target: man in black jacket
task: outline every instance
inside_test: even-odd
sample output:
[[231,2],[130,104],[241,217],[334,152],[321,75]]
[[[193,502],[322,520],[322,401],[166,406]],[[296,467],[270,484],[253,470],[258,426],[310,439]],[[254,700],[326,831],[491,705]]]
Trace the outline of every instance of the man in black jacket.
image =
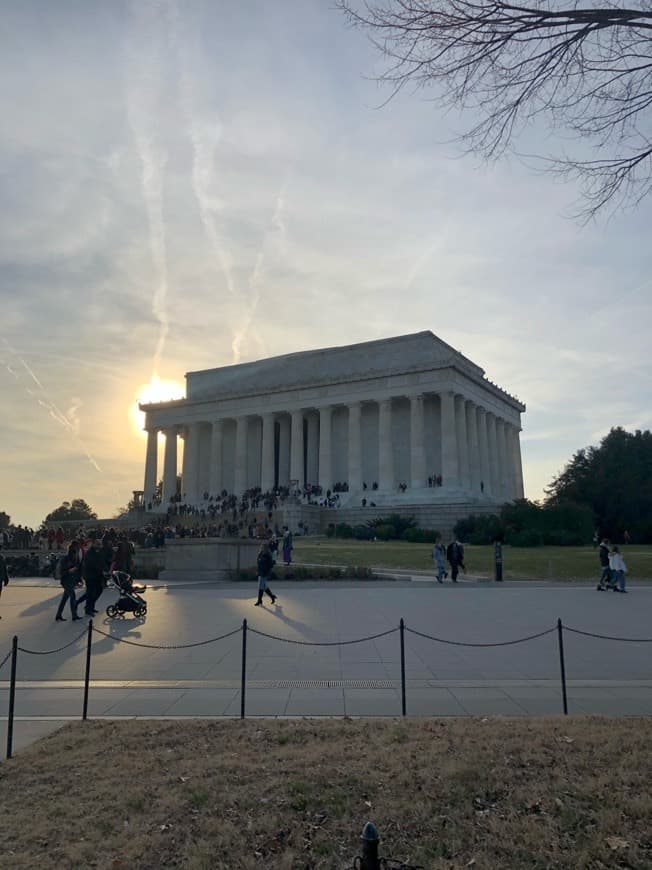
[[457,536],[453,535],[453,541],[447,546],[447,558],[451,566],[451,574],[452,582],[458,582],[457,579],[458,573],[460,566],[464,572],[465,571],[464,558],[464,550],[462,544],[457,540]]
[[273,566],[273,558],[269,547],[267,543],[263,543],[260,547],[257,559],[258,587],[258,598],[254,606],[262,605],[263,592],[271,598],[272,604],[276,602],[276,597],[269,588],[267,582],[271,574]]
[[89,616],[96,614],[95,604],[102,593],[104,585],[104,572],[106,568],[106,562],[101,541],[96,538],[85,554],[82,565],[82,573],[86,586],[86,593],[77,600],[77,605],[85,601],[85,613]]
[[[4,586],[8,585],[9,580],[9,576],[6,561],[2,553],[0,551],[0,596]],[[0,550],[2,546],[0,543]]]
[[611,573],[609,559],[609,542],[605,537],[601,542],[599,548],[599,557],[601,569],[601,573],[597,588],[598,591],[604,591],[606,587],[611,586]]

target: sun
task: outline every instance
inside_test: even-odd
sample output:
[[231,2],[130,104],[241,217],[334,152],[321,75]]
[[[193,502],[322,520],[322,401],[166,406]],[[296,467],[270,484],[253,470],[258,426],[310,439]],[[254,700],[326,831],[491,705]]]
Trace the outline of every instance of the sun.
[[142,384],[136,392],[134,401],[130,409],[130,417],[135,428],[145,437],[146,433],[143,428],[145,420],[145,415],[139,408],[139,404],[163,402],[183,398],[185,394],[184,386],[173,380],[163,380],[154,374],[149,384]]

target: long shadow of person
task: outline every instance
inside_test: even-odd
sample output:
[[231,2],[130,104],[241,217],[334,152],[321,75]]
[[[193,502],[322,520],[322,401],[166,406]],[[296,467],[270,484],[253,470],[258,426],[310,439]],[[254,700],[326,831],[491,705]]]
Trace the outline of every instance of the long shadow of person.
[[54,595],[50,597],[31,605],[20,612],[19,616],[31,616],[53,608],[53,602],[58,601],[61,597],[61,590],[58,590]]

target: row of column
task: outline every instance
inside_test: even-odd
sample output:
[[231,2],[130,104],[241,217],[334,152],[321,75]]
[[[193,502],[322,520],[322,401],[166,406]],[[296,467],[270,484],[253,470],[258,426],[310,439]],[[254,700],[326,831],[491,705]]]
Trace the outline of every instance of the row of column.
[[[452,391],[439,394],[441,430],[440,434],[442,483],[446,489],[490,496],[507,500],[523,497],[523,482],[518,428]],[[307,480],[304,480],[304,410],[281,412],[256,415],[262,419],[260,482],[261,491],[273,490],[275,483],[275,421],[279,418],[283,442],[289,439],[289,469],[281,467],[283,459],[279,454],[279,479],[318,484],[325,491],[333,486],[332,415],[336,406],[323,406],[308,417],[307,430],[309,445],[319,444],[317,450],[308,454]],[[182,476],[187,502],[199,502],[200,422],[185,427],[163,430],[166,437],[163,476],[163,503],[167,504],[176,491],[177,461],[177,435],[182,434],[185,440]],[[410,396],[409,486],[414,489],[426,487],[428,483],[423,395]],[[378,484],[381,491],[393,490],[397,484],[394,459],[392,398],[378,402]],[[351,492],[362,491],[362,402],[348,403],[348,485]],[[234,492],[238,495],[248,488],[247,472],[249,416],[235,419]],[[215,495],[223,489],[222,463],[225,420],[212,421],[209,480],[209,491]],[[151,428],[148,432],[144,491],[146,502],[152,499],[157,480],[157,430]]]

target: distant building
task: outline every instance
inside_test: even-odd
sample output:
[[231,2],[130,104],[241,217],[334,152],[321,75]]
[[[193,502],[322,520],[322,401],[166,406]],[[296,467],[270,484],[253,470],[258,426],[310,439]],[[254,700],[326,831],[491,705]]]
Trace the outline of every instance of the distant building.
[[206,494],[237,493],[259,486],[264,492],[280,486],[302,489],[308,484],[325,492],[339,483],[349,486],[341,505],[359,506],[363,497],[380,507],[432,503],[467,505],[477,502],[490,506],[524,496],[519,434],[525,405],[485,378],[483,370],[429,331],[340,347],[301,352],[186,374],[186,399],[142,406],[148,438],[144,490],[145,503],[152,500],[160,471],[157,467],[157,435],[162,431],[166,437],[163,476],[163,509],[177,491],[178,437],[183,438],[182,491],[188,504],[201,504]]

